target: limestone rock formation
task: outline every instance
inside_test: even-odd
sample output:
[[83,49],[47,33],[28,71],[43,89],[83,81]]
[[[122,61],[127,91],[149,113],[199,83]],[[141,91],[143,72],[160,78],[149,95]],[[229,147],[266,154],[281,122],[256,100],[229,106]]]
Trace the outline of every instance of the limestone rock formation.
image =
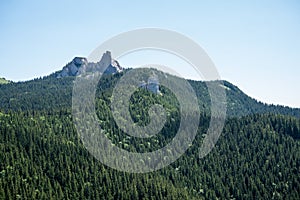
[[100,61],[96,63],[88,62],[87,58],[81,57],[76,57],[69,63],[59,72],[58,73],[56,77],[59,78],[71,76],[76,76],[80,75],[84,73],[91,73],[98,72],[106,74],[114,74],[123,71],[123,69],[116,60],[112,59],[111,54],[112,53],[108,51],[103,54],[103,55]]

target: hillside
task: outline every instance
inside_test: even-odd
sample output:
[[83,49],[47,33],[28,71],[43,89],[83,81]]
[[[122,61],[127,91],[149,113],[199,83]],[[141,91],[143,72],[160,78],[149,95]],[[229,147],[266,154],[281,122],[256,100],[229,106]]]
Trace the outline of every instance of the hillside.
[[[205,82],[197,81],[189,81],[197,96],[201,112],[198,130],[196,137],[189,149],[176,161],[167,167],[151,173],[141,174],[134,174],[117,171],[104,165],[89,153],[78,136],[71,111],[72,91],[75,78],[69,69],[78,70],[73,60],[63,70],[46,77],[23,82],[0,85],[0,152],[0,199],[188,199],[300,199],[300,110],[281,106],[268,105],[257,101],[244,93],[236,86],[226,81],[223,81],[227,96],[227,119],[221,136],[212,152],[202,159],[199,158],[199,150],[210,123],[210,99]],[[134,122],[142,126],[147,125],[150,120],[148,113],[151,106],[157,104],[162,105],[166,110],[167,116],[165,125],[158,134],[152,137],[143,139],[130,136],[122,131],[113,118],[111,110],[111,98],[113,89],[121,77],[133,69],[119,71],[113,70],[103,75],[98,85],[96,96],[96,111],[100,125],[105,130],[104,134],[115,146],[136,153],[151,152],[159,149],[170,143],[180,127],[181,113],[178,102],[175,96],[168,88],[160,86],[158,94],[141,86],[130,98],[129,111]],[[93,64],[88,70],[95,69]]]
[[[0,115],[0,179],[0,199],[7,199],[147,199],[271,199],[299,199],[300,183],[299,173],[300,169],[300,120],[296,118],[271,114],[265,115],[253,115],[245,117],[228,119],[223,132],[216,146],[210,154],[203,159],[199,159],[199,148],[202,142],[202,135],[207,130],[209,119],[206,115],[201,116],[201,124],[195,140],[189,150],[178,160],[169,166],[156,172],[144,174],[132,174],[117,171],[105,166],[88,152],[79,139],[72,123],[71,113],[65,110],[55,111],[46,110],[19,112],[11,111],[7,114]],[[120,130],[110,121],[103,121],[102,126],[110,134],[106,135],[119,147],[135,152],[150,151],[161,147],[168,143],[176,130],[176,123],[178,119],[175,109],[171,119],[164,130],[157,137],[144,141],[122,135]],[[102,120],[109,116],[105,107],[98,107],[98,115]],[[143,97],[150,97],[149,101],[163,101],[150,94],[143,93]],[[136,111],[144,109],[139,106]],[[104,102],[99,99],[100,106]],[[133,117],[137,114],[133,110]]]

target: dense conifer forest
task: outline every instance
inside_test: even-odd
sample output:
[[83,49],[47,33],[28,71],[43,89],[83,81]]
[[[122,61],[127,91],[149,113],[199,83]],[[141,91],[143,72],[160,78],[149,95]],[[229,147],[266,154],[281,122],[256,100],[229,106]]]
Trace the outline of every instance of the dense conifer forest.
[[[109,168],[96,159],[87,151],[79,138],[73,123],[71,110],[73,77],[58,78],[54,75],[25,82],[11,83],[0,85],[0,199],[185,199],[300,199],[300,110],[281,106],[263,104],[249,97],[231,83],[224,81],[227,95],[227,119],[221,136],[212,152],[202,159],[199,158],[199,149],[209,125],[210,117],[210,101],[205,82],[195,81],[189,81],[198,96],[201,113],[198,133],[191,147],[176,161],[167,167],[154,172],[143,174],[138,174],[122,172]],[[96,98],[96,109],[100,124],[105,129],[106,135],[115,145],[132,152],[146,152],[161,148],[169,142],[177,131],[180,120],[180,113],[177,99],[167,88],[161,87],[162,95],[157,95],[142,89],[137,90],[132,96],[129,110],[134,121],[143,125],[149,123],[148,109],[153,104],[163,105],[168,114],[166,124],[160,133],[154,137],[143,139],[131,137],[122,132],[112,118],[110,108],[112,89],[125,72],[117,74],[104,76],[99,83]]]

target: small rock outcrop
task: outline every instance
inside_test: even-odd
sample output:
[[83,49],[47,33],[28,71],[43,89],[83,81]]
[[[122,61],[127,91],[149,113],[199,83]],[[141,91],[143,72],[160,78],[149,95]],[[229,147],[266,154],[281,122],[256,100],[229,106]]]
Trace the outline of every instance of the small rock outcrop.
[[159,89],[159,81],[157,75],[154,74],[152,75],[148,78],[147,82],[143,81],[140,83],[139,87],[142,88],[143,88],[155,94],[161,94],[160,90]]

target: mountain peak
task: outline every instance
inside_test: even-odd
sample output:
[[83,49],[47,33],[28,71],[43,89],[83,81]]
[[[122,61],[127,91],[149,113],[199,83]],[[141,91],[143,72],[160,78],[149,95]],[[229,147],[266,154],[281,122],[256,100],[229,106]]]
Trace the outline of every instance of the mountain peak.
[[112,58],[111,53],[110,51],[106,51],[99,62],[95,63],[88,62],[87,58],[83,57],[76,57],[69,63],[59,72],[58,73],[57,78],[67,77],[72,76],[77,76],[84,73],[89,72],[93,73],[96,72],[100,72],[106,74],[114,74],[123,71],[123,69],[119,64],[119,62],[113,59]]
[[89,62],[87,60],[85,57],[75,57],[72,61],[76,66],[80,66]]

